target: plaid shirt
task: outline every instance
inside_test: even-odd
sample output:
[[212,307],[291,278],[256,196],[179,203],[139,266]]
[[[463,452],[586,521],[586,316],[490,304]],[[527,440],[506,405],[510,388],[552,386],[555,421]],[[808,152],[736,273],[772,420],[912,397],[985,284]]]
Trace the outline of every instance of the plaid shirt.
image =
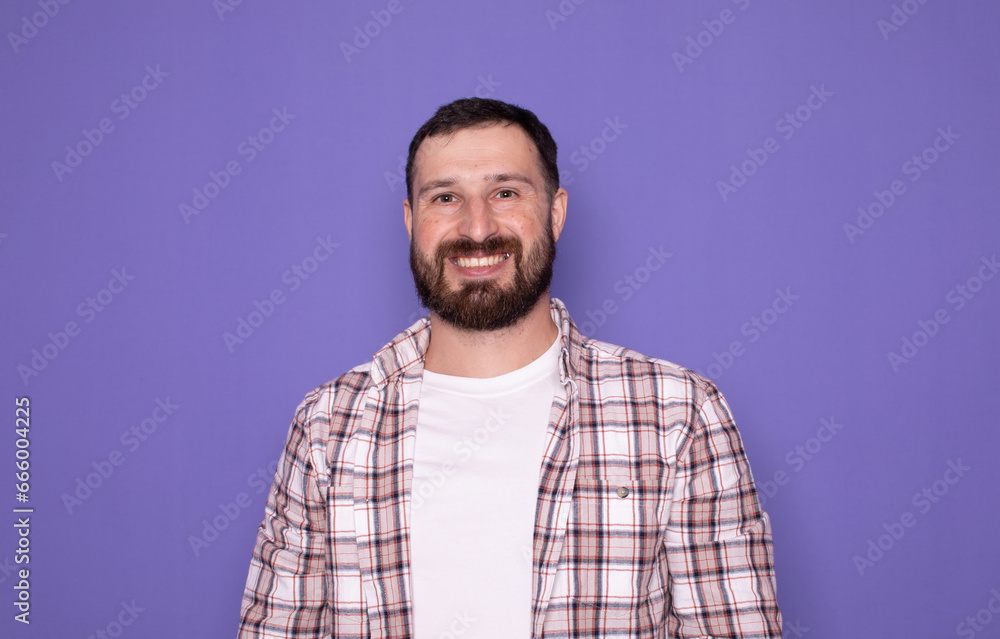
[[[561,331],[560,377],[563,383],[553,402],[540,472],[533,552],[532,637],[708,637],[781,638],[781,618],[776,601],[770,523],[759,503],[742,443],[725,400],[712,383],[677,365],[581,336],[561,301],[551,298],[551,315]],[[424,353],[431,337],[429,320],[424,317],[375,354],[373,362],[354,369],[307,395],[293,420],[258,533],[242,605],[240,638],[309,637],[405,638],[413,636],[409,523],[414,449]]]

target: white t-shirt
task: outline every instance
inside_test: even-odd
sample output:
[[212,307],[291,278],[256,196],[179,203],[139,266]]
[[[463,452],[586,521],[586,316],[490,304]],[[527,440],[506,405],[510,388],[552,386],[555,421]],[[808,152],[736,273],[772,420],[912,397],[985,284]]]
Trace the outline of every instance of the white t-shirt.
[[517,370],[493,378],[466,378],[424,371],[417,419],[411,519],[411,575],[415,639],[435,639],[461,635],[463,639],[531,637],[532,542],[538,486],[546,434],[553,398],[560,382],[558,360],[562,341],[558,338],[540,358]]

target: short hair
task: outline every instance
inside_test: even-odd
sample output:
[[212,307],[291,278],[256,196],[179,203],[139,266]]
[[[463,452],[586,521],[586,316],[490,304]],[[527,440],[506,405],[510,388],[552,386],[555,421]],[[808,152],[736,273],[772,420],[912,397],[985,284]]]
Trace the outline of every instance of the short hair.
[[557,146],[548,129],[532,111],[499,100],[482,98],[463,98],[441,106],[431,118],[423,124],[411,140],[406,167],[407,198],[412,205],[415,154],[422,142],[428,137],[450,134],[463,129],[488,126],[496,124],[519,126],[533,142],[539,156],[540,167],[545,183],[546,192],[551,200],[559,186],[559,172],[557,162]]

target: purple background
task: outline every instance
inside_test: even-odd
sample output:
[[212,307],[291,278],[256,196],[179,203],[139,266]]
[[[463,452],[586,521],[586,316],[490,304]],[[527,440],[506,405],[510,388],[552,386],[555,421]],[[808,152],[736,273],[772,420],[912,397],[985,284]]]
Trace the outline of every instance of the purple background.
[[[1000,582],[1000,553],[996,548],[1000,281],[985,264],[1000,252],[997,175],[998,6],[986,0],[899,2],[894,31],[892,1],[631,3],[595,0],[487,3],[402,1],[391,14],[388,1],[272,3],[248,0],[221,14],[211,0],[158,3],[14,0],[0,8],[4,161],[0,250],[3,384],[7,426],[0,440],[1,499],[14,508],[14,398],[31,399],[31,626],[14,623],[15,607],[5,603],[0,635],[18,637],[86,636],[109,626],[127,603],[143,609],[122,637],[233,637],[257,525],[293,410],[306,392],[363,361],[423,313],[412,290],[401,204],[406,189],[397,173],[411,135],[443,102],[477,94],[526,105],[551,127],[570,200],[553,287],[586,333],[691,367],[717,381],[733,407],[774,532],[778,592],[789,638],[1000,636],[1000,618],[976,633],[958,625],[985,608]],[[8,510],[0,534],[0,601],[14,601],[14,514]],[[238,170],[202,211],[186,220],[179,209],[231,162]],[[844,231],[896,179],[905,191],[860,234]],[[223,341],[277,288],[281,301],[241,344]],[[274,108],[295,116],[252,158],[239,147],[271,123]],[[157,399],[178,407],[141,441],[126,432],[156,414]],[[924,329],[915,355],[893,365],[888,355]],[[718,190],[745,161],[750,176],[732,192]],[[62,350],[47,345],[72,320],[79,329]],[[311,262],[318,238],[338,244],[328,260]],[[113,296],[105,291],[114,270],[135,278]],[[109,130],[92,149],[80,142],[106,118]],[[657,271],[644,270],[651,248],[671,253]],[[97,487],[76,505],[66,501],[88,477]],[[943,481],[950,462],[970,468],[953,485]],[[916,181],[911,160],[938,142]],[[88,154],[66,172],[67,145]],[[294,265],[315,269],[305,280],[283,275]],[[110,302],[99,312],[86,310],[88,296]],[[777,123],[799,108],[799,129]],[[779,288],[794,300],[772,312]],[[938,484],[934,503],[913,497]],[[948,322],[935,328],[928,323],[941,308]]]

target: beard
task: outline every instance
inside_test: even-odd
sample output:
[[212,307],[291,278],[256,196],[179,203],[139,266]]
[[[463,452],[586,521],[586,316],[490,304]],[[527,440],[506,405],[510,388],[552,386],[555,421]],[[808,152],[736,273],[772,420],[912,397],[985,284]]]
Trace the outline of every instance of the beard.
[[[453,326],[470,331],[494,331],[511,326],[527,315],[550,286],[556,252],[551,224],[545,224],[545,236],[528,254],[517,237],[490,237],[481,244],[465,238],[438,245],[432,261],[420,254],[411,240],[409,259],[417,293],[422,305]],[[509,284],[498,283],[495,278],[463,282],[458,290],[452,290],[445,274],[446,261],[455,256],[470,256],[477,252],[486,255],[509,253],[508,261],[513,260],[514,278]]]

